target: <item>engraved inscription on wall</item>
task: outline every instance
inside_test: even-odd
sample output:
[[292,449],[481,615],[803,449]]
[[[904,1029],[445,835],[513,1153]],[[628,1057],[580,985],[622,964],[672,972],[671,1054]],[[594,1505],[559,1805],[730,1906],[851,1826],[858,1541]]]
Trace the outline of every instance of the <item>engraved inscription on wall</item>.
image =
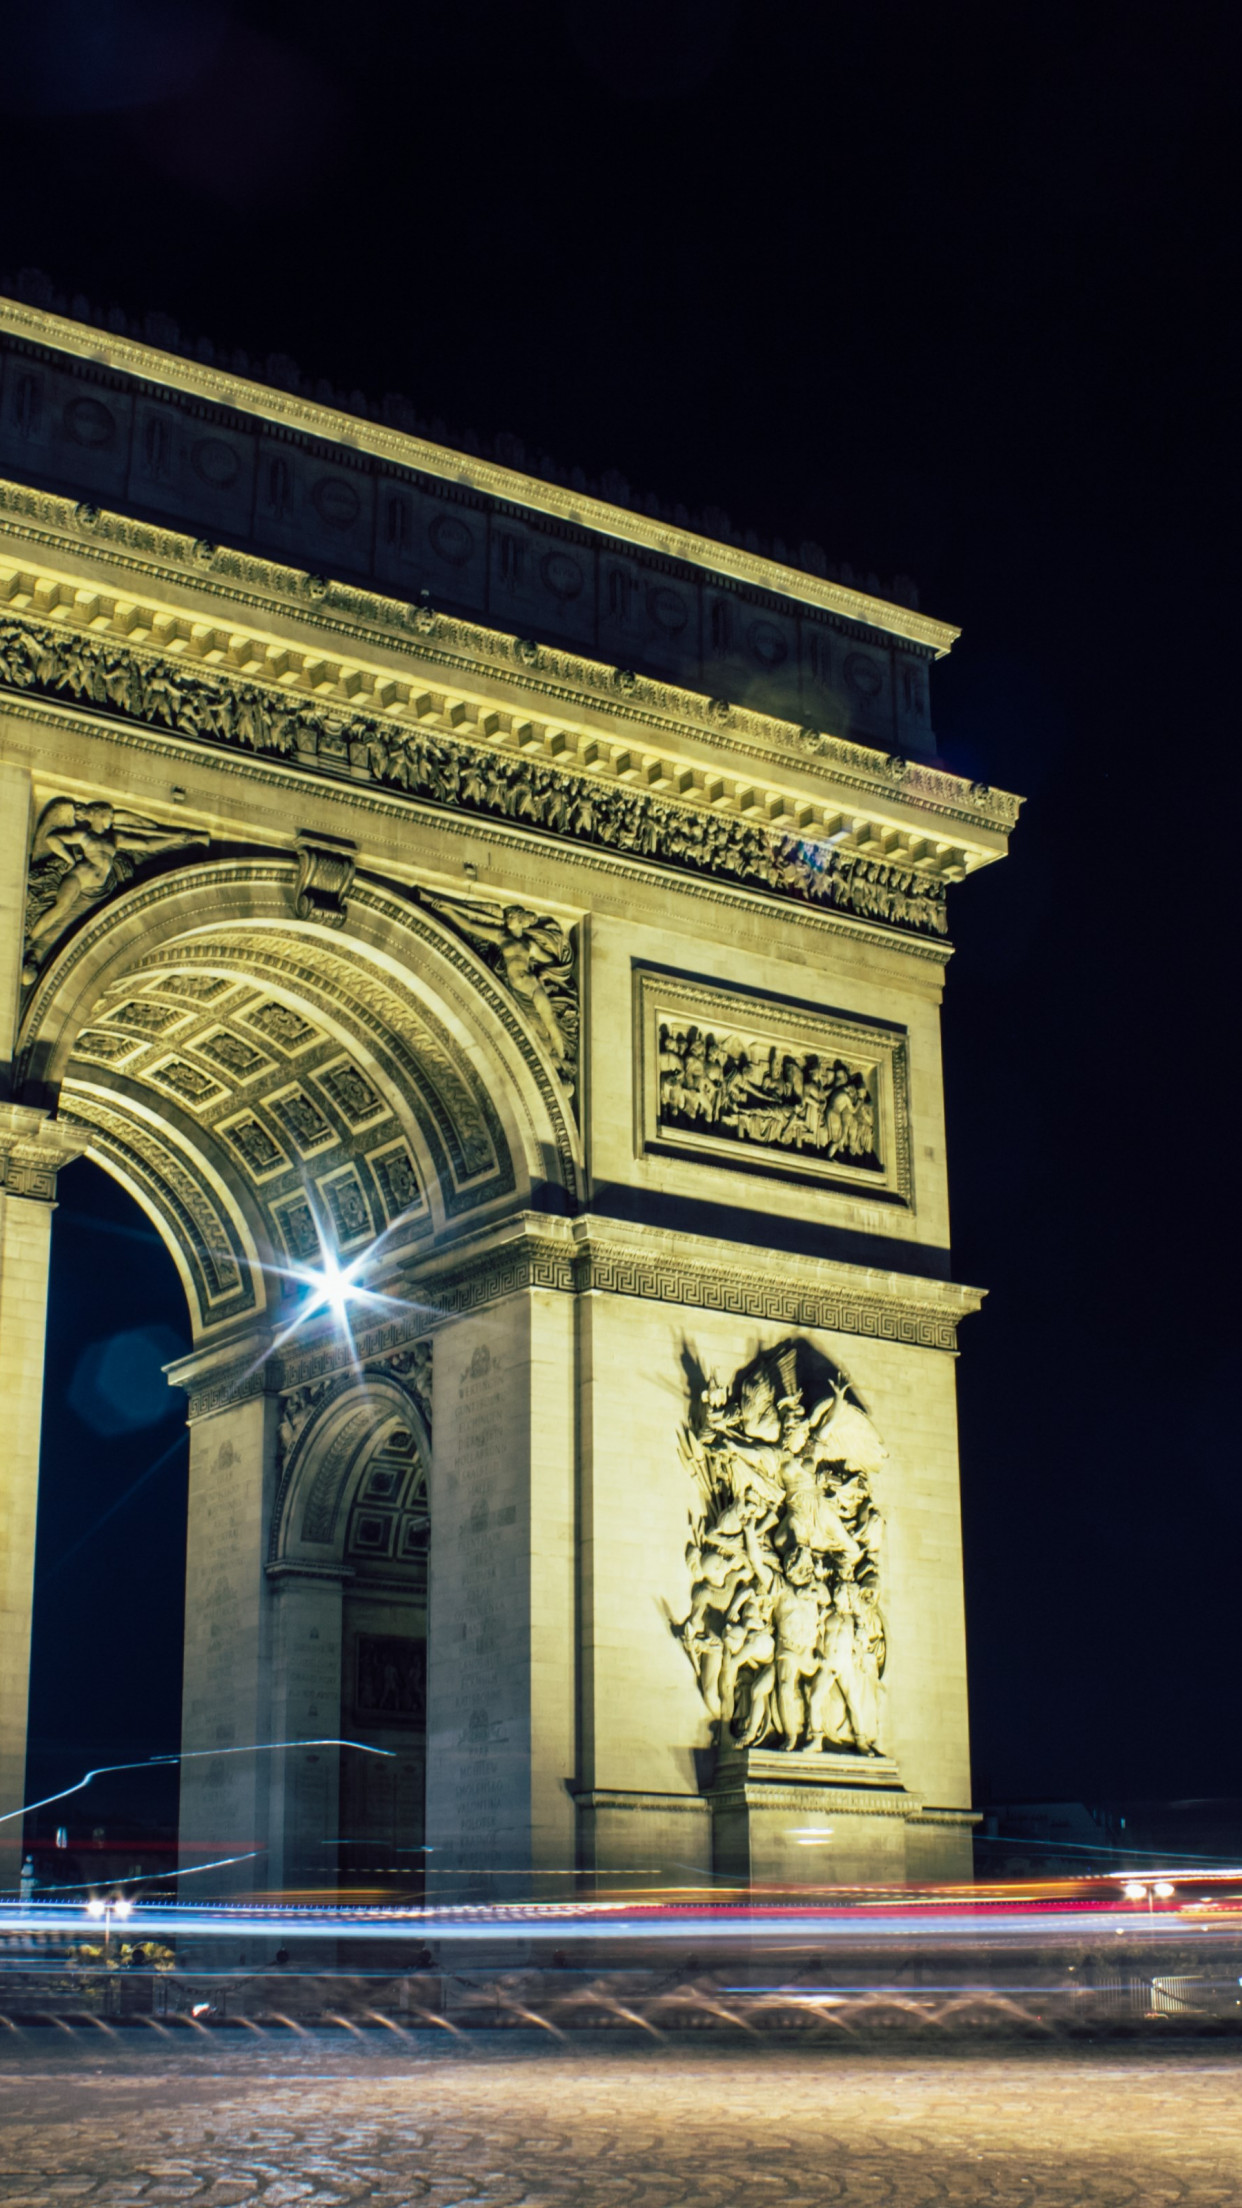
[[455,1399],[448,1407],[451,1442],[446,1457],[446,1507],[440,1570],[455,1588],[458,1638],[453,1649],[453,1751],[442,1771],[446,1811],[459,1836],[458,1850],[479,1864],[493,1863],[514,1813],[514,1788],[521,1756],[508,1722],[508,1689],[516,1658],[511,1600],[513,1578],[512,1533],[516,1513],[500,1496],[513,1441],[506,1413],[506,1375],[502,1356],[479,1341],[458,1372]]
[[907,1040],[900,1028],[646,968],[635,968],[635,987],[641,1147],[740,1170],[838,1185],[883,1201],[911,1202]]

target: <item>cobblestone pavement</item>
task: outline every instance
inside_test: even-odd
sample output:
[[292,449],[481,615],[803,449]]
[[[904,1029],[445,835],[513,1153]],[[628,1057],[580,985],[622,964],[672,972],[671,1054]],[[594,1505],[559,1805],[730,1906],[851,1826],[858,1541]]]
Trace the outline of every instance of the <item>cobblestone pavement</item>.
[[925,2055],[770,2049],[556,2045],[513,2034],[471,2051],[422,2035],[401,2042],[320,2034],[291,2041],[89,2043],[42,2031],[6,2041],[0,2057],[0,2201],[7,2208],[148,2208],[185,2201],[215,2208],[323,2208],[359,2202],[456,2208],[778,2208],[831,2202],[872,2208],[1011,2208],[1136,2208],[1242,2202],[1242,2058],[1204,2043],[1156,2051],[1110,2047]]

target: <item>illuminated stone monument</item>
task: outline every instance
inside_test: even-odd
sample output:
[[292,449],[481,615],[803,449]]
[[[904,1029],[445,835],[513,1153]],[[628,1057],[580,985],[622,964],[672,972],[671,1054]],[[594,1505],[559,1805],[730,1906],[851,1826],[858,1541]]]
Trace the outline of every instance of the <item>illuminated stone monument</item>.
[[1017,801],[949,774],[934,758],[926,679],[957,632],[902,605],[254,381],[11,303],[0,306],[0,938],[8,1099],[0,1108],[0,1367],[5,1423],[1,1808],[20,1801],[48,1226],[57,1164],[84,1151],[114,1173],[153,1219],[180,1268],[195,1347],[178,1371],[191,1423],[182,1825],[185,1863],[243,1856],[217,1886],[323,1889],[357,1862],[431,1867],[434,1892],[565,1891],[565,1873],[840,1878],[956,1875],[969,1869],[970,1800],[954,1394],[955,1329],[980,1296],[951,1282],[939,1031],[948,885],[1003,854]]

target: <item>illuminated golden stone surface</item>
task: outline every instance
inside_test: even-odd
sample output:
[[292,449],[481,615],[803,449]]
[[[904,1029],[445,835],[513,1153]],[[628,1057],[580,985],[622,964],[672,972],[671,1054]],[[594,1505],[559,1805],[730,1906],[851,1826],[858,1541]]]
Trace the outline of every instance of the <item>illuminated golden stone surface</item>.
[[[406,1882],[430,1845],[430,1881],[558,1880],[626,1867],[797,1877],[836,1846],[839,1876],[957,1875],[968,1867],[970,1802],[953,1369],[957,1325],[980,1295],[951,1283],[939,1023],[951,888],[1003,854],[1019,801],[953,776],[934,757],[925,674],[957,632],[924,616],[159,354],[4,306],[0,508],[0,978],[12,1096],[115,1174],[152,1217],[179,1266],[193,1327],[187,1649],[183,1747],[201,1752],[183,1777],[186,1862],[238,1854],[226,1885],[332,1889],[355,1841]],[[0,1365],[15,1442],[3,1474],[12,1533],[2,1702],[7,1807],[19,1791],[40,1375],[39,1256],[19,1221],[53,1191],[11,1183],[0,1279]],[[805,1445],[735,1399],[711,1509],[693,1514],[678,1437],[705,1424],[709,1386],[781,1357],[820,1381]],[[358,531],[403,503],[428,513],[427,587]],[[327,1253],[354,1287],[352,1353],[331,1310],[299,1328],[296,1281]],[[708,623],[698,659],[659,657],[670,591]],[[746,1733],[784,1768],[723,1785],[730,1740]],[[453,524],[491,546],[479,584],[450,584]],[[572,574],[630,577],[586,619]],[[869,1419],[884,1455],[860,1470],[842,1436]],[[733,1664],[727,1712],[713,1697],[711,1645]],[[619,665],[622,612],[656,609]],[[284,483],[302,518],[277,558]],[[253,508],[227,506],[251,456]],[[762,1509],[745,1466],[770,1451]]]

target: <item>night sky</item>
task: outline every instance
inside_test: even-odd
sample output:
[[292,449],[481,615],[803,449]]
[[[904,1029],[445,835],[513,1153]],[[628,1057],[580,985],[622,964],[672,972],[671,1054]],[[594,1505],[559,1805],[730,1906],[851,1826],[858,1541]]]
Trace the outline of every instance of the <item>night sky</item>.
[[[509,431],[594,476],[615,466],[635,484],[889,579],[913,574],[924,606],[966,632],[934,683],[935,723],[949,765],[1028,797],[1009,860],[955,893],[945,1026],[956,1277],[991,1291],[963,1332],[960,1389],[976,1799],[1242,1794],[1242,1743],[1235,1717],[1240,1491],[1232,1253],[1235,1241],[1233,861],[1213,847],[1233,779],[1238,680],[1225,626],[1235,595],[1235,62],[1224,7],[1036,6],[731,7],[726,0],[585,0],[276,8],[64,0],[54,12],[2,7],[7,115],[0,268],[42,267],[65,292],[175,316],[189,335],[292,357],[345,390],[404,392],[453,438]],[[57,1231],[34,1721],[58,1759],[167,1740],[175,1721],[183,1448],[51,1579],[57,1558],[175,1439],[175,1419],[108,1438],[63,1399],[85,1349],[115,1327],[186,1329],[176,1274],[137,1213],[88,1166],[67,1173]]]

